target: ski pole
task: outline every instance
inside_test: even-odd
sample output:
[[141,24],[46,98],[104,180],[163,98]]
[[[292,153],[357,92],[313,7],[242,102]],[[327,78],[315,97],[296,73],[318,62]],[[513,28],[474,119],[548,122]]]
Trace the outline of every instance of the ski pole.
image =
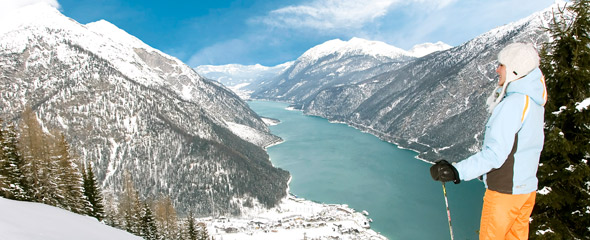
[[454,238],[451,221],[451,217],[450,212],[447,195],[446,191],[445,182],[442,182],[442,186],[445,200],[446,207],[448,219],[448,223],[450,232],[451,240],[454,240]]

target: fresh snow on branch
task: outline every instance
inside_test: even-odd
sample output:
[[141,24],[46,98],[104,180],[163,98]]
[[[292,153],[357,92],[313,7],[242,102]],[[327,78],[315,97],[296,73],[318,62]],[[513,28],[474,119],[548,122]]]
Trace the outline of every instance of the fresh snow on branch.
[[576,103],[576,109],[579,111],[586,110],[590,104],[590,98],[588,98],[579,103]]

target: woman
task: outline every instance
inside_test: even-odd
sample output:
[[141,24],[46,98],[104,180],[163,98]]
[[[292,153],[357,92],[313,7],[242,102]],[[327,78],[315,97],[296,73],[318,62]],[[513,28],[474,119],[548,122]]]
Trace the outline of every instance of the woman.
[[540,154],[543,147],[544,137],[543,127],[544,121],[544,106],[547,100],[547,95],[543,76],[539,68],[539,55],[532,45],[521,43],[514,43],[505,47],[498,55],[498,60],[500,64],[496,70],[499,75],[498,86],[488,100],[488,108],[492,113],[486,125],[484,140],[481,151],[464,160],[451,164],[444,160],[437,161],[430,169],[433,179],[437,181],[451,181],[458,183],[462,180],[466,181],[481,177],[486,185],[486,189],[480,225],[480,240],[487,239],[528,239],[529,218],[534,206],[538,181],[536,175]]

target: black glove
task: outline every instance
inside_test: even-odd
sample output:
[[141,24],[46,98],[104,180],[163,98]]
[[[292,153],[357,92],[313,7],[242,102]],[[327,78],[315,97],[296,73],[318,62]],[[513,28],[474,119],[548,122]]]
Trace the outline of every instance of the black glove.
[[456,184],[460,183],[460,180],[458,172],[456,168],[445,160],[437,160],[433,166],[431,166],[430,171],[432,177],[435,181],[439,181],[444,182],[452,181]]

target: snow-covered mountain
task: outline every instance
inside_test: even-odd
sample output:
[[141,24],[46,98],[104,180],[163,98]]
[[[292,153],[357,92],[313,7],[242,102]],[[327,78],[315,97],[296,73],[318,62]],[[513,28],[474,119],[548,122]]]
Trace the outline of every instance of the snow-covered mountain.
[[[305,78],[312,81],[316,78],[321,78],[321,81],[331,81],[325,79],[333,79],[336,74],[342,79],[336,83],[325,83],[318,84],[323,87],[335,84],[343,84],[348,82],[342,80],[345,75],[349,75],[350,80],[365,78],[383,72],[383,68],[371,69],[383,63],[402,62],[407,60],[424,56],[433,52],[445,50],[452,47],[441,42],[418,44],[408,51],[377,41],[372,41],[359,38],[353,38],[348,41],[337,39],[327,41],[308,50],[296,60],[272,67],[266,67],[258,64],[247,66],[237,64],[221,65],[217,66],[211,65],[198,66],[194,69],[203,76],[220,82],[235,92],[243,98],[248,99],[253,92],[257,90],[256,96],[261,99],[260,89],[271,89],[286,78],[288,83],[281,83],[283,88],[299,88],[303,83],[296,81],[297,77],[292,77],[301,73],[310,74],[305,71],[314,71],[313,76]],[[338,67],[339,61],[346,63],[356,62],[359,66],[347,69]],[[323,65],[324,69],[307,69],[314,65]],[[280,76],[285,74],[289,76]],[[310,83],[305,85],[314,85]]]
[[305,52],[298,60],[307,60],[311,62],[316,61],[326,56],[334,54],[341,56],[352,55],[369,55],[376,58],[383,57],[394,59],[404,58],[408,56],[417,57],[421,57],[437,51],[446,50],[453,47],[442,42],[432,43],[424,43],[416,45],[408,51],[404,50],[380,41],[373,41],[355,37],[354,37],[348,41],[343,41],[339,39],[330,40],[314,47]]
[[0,239],[13,240],[77,240],[81,239],[90,240],[103,240],[107,239],[128,240],[141,240],[142,238],[121,230],[113,228],[99,222],[94,218],[77,214],[55,207],[39,203],[23,202],[0,198],[0,230],[1,234]]
[[348,41],[344,41],[337,39],[327,41],[308,50],[300,56],[297,60],[301,62],[308,62],[312,64],[326,56],[332,55],[336,55],[339,57],[344,57],[348,55],[368,55],[377,58],[381,57],[384,58],[394,59],[406,57],[410,54],[404,50],[379,41],[372,41],[354,37]]
[[427,55],[434,52],[443,51],[452,48],[452,46],[451,46],[440,41],[436,43],[425,43],[416,45],[409,50],[410,55],[419,58]]
[[272,166],[263,147],[280,140],[271,134],[263,121],[235,94],[220,84],[203,78],[182,62],[151,47],[106,21],[100,21],[84,25],[62,15],[59,11],[44,4],[37,4],[22,8],[0,18],[0,118],[17,121],[26,105],[31,106],[45,127],[63,131],[73,148],[83,161],[95,163],[98,178],[104,189],[116,192],[120,190],[123,172],[130,172],[143,197],[151,197],[162,194],[171,196],[180,212],[192,207],[196,214],[212,215],[240,212],[243,200],[252,200],[271,207],[286,195],[288,173]]
[[379,41],[371,41],[359,38],[353,38],[348,41],[344,41],[337,39],[325,42],[310,49],[303,54],[278,76],[268,81],[259,84],[252,95],[256,98],[271,99],[303,103],[314,96],[322,89],[347,84],[355,83],[384,72],[399,68],[415,58],[415,53],[406,51]]
[[552,7],[516,22],[493,29],[459,46],[444,51],[433,53],[411,61],[399,68],[388,71],[357,83],[323,89],[312,99],[293,99],[303,103],[305,113],[344,122],[407,148],[411,148],[421,152],[420,157],[431,160],[444,158],[453,161],[461,160],[478,150],[483,140],[484,125],[488,115],[485,106],[485,100],[497,83],[497,53],[506,45],[513,42],[529,42],[540,48],[549,37],[541,27],[546,27],[552,16]]
[[201,65],[194,68],[200,75],[210,79],[218,81],[233,91],[244,99],[248,99],[252,91],[251,89],[255,89],[257,84],[268,80],[278,75],[292,64],[292,61],[272,67],[267,67],[259,64],[253,65],[230,64],[226,65]]

